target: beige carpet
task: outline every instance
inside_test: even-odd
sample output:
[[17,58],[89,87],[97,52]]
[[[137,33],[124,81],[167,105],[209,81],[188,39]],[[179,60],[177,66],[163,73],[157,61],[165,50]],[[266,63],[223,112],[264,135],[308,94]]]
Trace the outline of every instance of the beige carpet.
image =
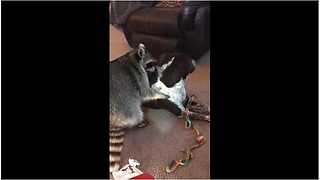
[[[135,128],[128,131],[125,136],[125,140],[123,150],[121,156],[121,166],[125,165],[128,161],[128,157],[139,161],[141,165],[138,167],[141,171],[149,173],[156,179],[210,179],[210,122],[193,121],[194,125],[207,140],[205,144],[198,148],[192,150],[194,157],[187,166],[180,166],[173,173],[167,174],[165,171],[165,167],[171,160],[184,158],[185,154],[179,151],[180,148],[186,148],[190,147],[195,143],[196,133],[193,129],[187,130],[184,127],[185,119],[180,119],[166,110],[156,110],[150,109],[146,115],[148,118],[149,122],[148,126],[141,128]],[[197,97],[197,102],[210,106],[210,51],[197,62],[195,71],[188,78],[186,87],[188,95],[195,94]],[[127,43],[123,34],[110,25],[110,60],[113,60],[121,56],[132,49]]]

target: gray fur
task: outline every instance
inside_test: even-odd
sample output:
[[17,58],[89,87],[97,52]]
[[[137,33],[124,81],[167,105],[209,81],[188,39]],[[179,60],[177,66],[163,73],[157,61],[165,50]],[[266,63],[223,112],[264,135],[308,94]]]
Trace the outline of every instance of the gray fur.
[[146,71],[147,64],[154,61],[150,53],[147,52],[143,44],[140,44],[138,49],[131,51],[115,60],[110,62],[110,85],[109,83],[110,101],[109,107],[110,113],[110,172],[119,169],[120,153],[122,149],[123,137],[124,133],[117,133],[125,131],[123,130],[137,125],[143,121],[143,114],[141,110],[141,103],[147,101],[157,99],[166,99],[170,97],[167,95],[155,92],[150,86],[148,77]]

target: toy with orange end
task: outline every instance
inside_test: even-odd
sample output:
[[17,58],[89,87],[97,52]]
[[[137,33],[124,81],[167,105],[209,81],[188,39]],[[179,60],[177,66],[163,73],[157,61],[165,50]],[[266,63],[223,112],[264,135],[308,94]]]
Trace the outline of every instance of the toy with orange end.
[[200,136],[200,133],[198,129],[194,128],[191,121],[189,117],[189,110],[191,106],[192,102],[195,97],[195,95],[191,95],[189,99],[188,103],[185,110],[186,114],[185,128],[188,129],[193,128],[196,132],[198,136],[196,139],[196,144],[195,144],[190,148],[186,148],[188,149],[181,148],[180,151],[186,154],[186,157],[182,159],[178,160],[172,160],[166,167],[166,172],[169,173],[175,171],[178,166],[187,166],[188,163],[194,156],[191,152],[192,149],[199,147],[205,143],[206,141],[205,137],[204,136]]

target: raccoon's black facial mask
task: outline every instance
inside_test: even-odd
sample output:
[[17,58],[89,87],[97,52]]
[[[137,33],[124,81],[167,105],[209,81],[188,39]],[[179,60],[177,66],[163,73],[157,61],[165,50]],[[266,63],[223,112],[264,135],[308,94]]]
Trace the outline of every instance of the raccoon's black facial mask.
[[140,43],[137,52],[138,59],[143,61],[142,63],[145,69],[152,68],[154,62],[156,62],[156,61],[148,51],[146,51],[146,49],[144,45]]
[[158,60],[155,60],[147,64],[146,65],[146,70],[148,73],[152,73],[156,71],[157,61]]

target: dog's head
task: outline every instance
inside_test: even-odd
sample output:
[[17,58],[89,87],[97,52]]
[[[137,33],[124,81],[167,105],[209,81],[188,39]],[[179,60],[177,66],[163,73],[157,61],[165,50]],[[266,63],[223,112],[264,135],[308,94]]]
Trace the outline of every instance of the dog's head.
[[196,62],[191,57],[186,54],[182,53],[174,53],[170,54],[163,54],[159,57],[157,61],[148,64],[147,71],[149,74],[150,84],[152,84],[156,82],[156,80],[154,75],[156,72],[159,77],[160,75],[160,81],[164,83],[167,87],[171,87],[178,83],[181,79],[185,81],[188,75],[194,71]]

